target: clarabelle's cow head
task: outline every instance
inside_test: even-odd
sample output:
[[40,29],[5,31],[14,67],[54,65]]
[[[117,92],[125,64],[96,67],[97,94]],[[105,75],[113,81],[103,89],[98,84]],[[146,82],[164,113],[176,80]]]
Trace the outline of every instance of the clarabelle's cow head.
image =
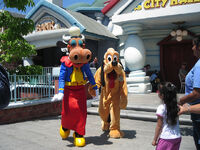
[[69,59],[70,59],[72,63],[77,64],[81,64],[88,63],[90,61],[92,53],[91,52],[89,49],[85,49],[85,39],[84,35],[80,34],[80,29],[77,27],[71,27],[69,30],[69,32],[70,36],[63,35],[63,41],[59,41],[58,40],[57,45],[59,48],[60,46],[62,51],[67,53],[68,56],[69,54]]

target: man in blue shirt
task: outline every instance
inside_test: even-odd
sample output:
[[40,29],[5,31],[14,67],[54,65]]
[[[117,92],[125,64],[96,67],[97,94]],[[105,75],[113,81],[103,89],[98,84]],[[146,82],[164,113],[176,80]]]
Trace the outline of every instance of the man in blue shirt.
[[[186,103],[188,103],[191,105],[199,104],[200,102],[200,37],[197,38],[193,40],[193,45],[192,49],[194,54],[198,59],[198,60],[194,66],[189,72],[186,77],[185,82],[185,96],[183,96],[180,100],[179,104],[182,105]],[[193,125],[193,135],[195,143],[197,150],[200,150],[200,114],[197,114],[191,113],[191,118]]]

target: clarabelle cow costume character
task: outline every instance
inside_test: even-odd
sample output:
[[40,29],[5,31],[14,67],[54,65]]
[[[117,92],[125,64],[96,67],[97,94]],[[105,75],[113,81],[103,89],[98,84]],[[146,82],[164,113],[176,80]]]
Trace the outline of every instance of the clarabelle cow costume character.
[[112,48],[109,48],[105,54],[104,57],[104,61],[101,67],[96,71],[95,76],[95,80],[97,84],[98,87],[101,87],[101,92],[99,106],[99,114],[102,120],[102,129],[103,131],[110,130],[109,134],[111,138],[118,138],[123,137],[124,133],[120,130],[120,109],[125,109],[127,105],[127,86],[125,73],[123,69],[121,64],[119,62],[119,53]]
[[84,36],[80,34],[80,29],[77,27],[70,27],[69,32],[70,36],[63,36],[63,42],[59,41],[57,42],[57,46],[62,47],[67,45],[68,56],[63,56],[61,59],[61,66],[59,78],[59,93],[54,96],[53,100],[59,100],[63,99],[62,104],[61,122],[60,133],[62,139],[66,139],[69,135],[71,130],[75,131],[73,135],[74,139],[74,146],[85,146],[85,140],[83,136],[85,135],[85,129],[87,113],[86,96],[85,90],[86,78],[84,74],[85,73],[90,83],[89,89],[89,93],[93,96],[95,96],[97,87],[92,73],[91,72],[88,62],[91,58],[91,54],[90,50],[84,48],[85,46],[84,40]]

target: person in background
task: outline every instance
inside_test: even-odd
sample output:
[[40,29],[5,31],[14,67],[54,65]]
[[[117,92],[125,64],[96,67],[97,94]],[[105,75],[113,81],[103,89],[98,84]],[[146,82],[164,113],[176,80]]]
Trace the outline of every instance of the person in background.
[[164,83],[160,83],[158,87],[158,95],[161,100],[162,100],[162,104],[159,105],[156,112],[157,118],[157,125],[155,130],[155,134],[152,143],[153,146],[156,146],[156,150],[179,150],[180,145],[181,141],[181,137],[180,133],[178,115],[178,109],[179,109],[177,105],[177,92],[176,88],[172,83],[168,82]]
[[8,105],[10,101],[11,96],[10,91],[10,85],[8,77],[8,75],[5,69],[0,65],[0,109],[2,109],[8,106]]
[[[185,96],[181,97],[179,101],[180,106],[181,105],[185,105],[183,104],[188,103],[191,105],[200,104],[200,36],[199,36],[193,40],[193,43],[192,50],[194,54],[198,59],[198,60],[191,70],[190,70],[185,79]],[[200,114],[192,113],[191,112],[191,117],[193,128],[193,136],[197,150],[200,150]]]
[[149,76],[149,71],[151,67],[151,66],[152,65],[148,64],[144,66],[143,71],[147,74],[145,75]]
[[158,76],[158,72],[159,71],[155,70],[154,71],[150,77],[150,81],[152,86],[152,92],[156,92],[157,90],[158,84],[160,83],[159,74]]
[[90,63],[90,67],[92,67],[96,68],[96,71],[99,67],[98,60],[96,56],[93,61]]
[[181,81],[185,81],[185,78],[187,74],[186,65],[186,63],[182,63],[181,68],[179,70],[179,74]]

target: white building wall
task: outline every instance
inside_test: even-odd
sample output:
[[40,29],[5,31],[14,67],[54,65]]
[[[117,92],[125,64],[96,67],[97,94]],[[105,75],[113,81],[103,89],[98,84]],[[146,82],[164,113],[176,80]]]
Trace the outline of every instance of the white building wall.
[[144,40],[144,46],[146,50],[146,60],[145,64],[150,64],[151,66],[151,70],[160,70],[160,49],[158,45],[156,44],[162,39],[148,39]]

